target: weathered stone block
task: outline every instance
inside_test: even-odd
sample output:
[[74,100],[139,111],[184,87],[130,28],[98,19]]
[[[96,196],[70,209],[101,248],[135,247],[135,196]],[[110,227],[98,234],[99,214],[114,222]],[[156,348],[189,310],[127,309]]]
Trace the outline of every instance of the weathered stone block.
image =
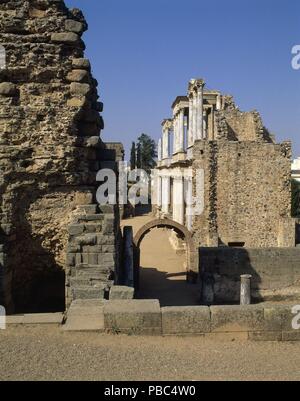
[[97,212],[97,205],[95,204],[89,204],[87,205],[80,205],[78,208],[79,211],[85,213],[89,215],[94,214],[98,213]]
[[233,332],[256,331],[264,331],[264,309],[260,306],[252,305],[250,306],[214,306],[210,308],[211,314],[211,322],[212,332]]
[[131,334],[158,335],[162,335],[161,313],[159,301],[155,300],[122,300],[120,301],[108,301],[104,307],[104,321],[106,329],[111,332],[117,332]]
[[91,287],[87,286],[79,287],[73,287],[72,290],[73,300],[80,299],[104,299],[105,293],[106,285],[102,285],[104,286]]
[[265,306],[264,309],[265,329],[272,331],[280,331],[285,330],[287,331],[292,330],[292,321],[295,315],[292,314],[292,305],[271,305],[269,306]]
[[68,311],[66,323],[63,328],[64,331],[95,331],[100,332],[104,331],[104,323],[103,308],[105,301],[100,299],[98,300],[82,300],[78,299],[78,300],[73,301]]
[[284,331],[282,334],[282,340],[285,341],[292,341],[290,342],[296,341],[300,341],[300,330],[295,330],[291,331]]
[[82,108],[82,107],[86,106],[87,102],[87,99],[83,97],[79,98],[72,98],[67,101],[67,106],[70,107]]
[[107,235],[97,234],[97,244],[100,245],[114,245],[115,243],[115,237],[112,235]]
[[75,44],[76,43],[79,41],[79,37],[76,33],[70,32],[65,32],[63,33],[53,33],[51,36],[51,41],[57,43]]
[[99,254],[99,260],[98,262],[101,266],[101,264],[105,264],[109,263],[113,265],[115,261],[115,254],[109,253],[105,253],[107,254]]
[[68,227],[68,231],[70,235],[79,235],[83,233],[84,231],[84,225],[80,224],[75,224],[77,225],[72,225]]
[[134,288],[130,287],[122,286],[112,286],[110,290],[109,299],[112,300],[130,300],[134,299]]
[[76,262],[76,257],[74,253],[68,253],[67,256],[66,261],[68,266],[75,266]]
[[88,95],[89,94],[91,90],[91,86],[88,84],[82,83],[72,82],[70,86],[70,90],[72,95],[75,96],[83,97]]
[[80,22],[73,20],[69,19],[65,21],[65,27],[66,31],[74,32],[79,34],[83,32],[84,30],[84,25]]
[[79,245],[69,244],[67,248],[67,253],[79,253],[81,251],[81,247]]
[[0,84],[0,95],[7,96],[15,96],[17,93],[17,86],[12,83],[7,82],[3,82],[1,83]]
[[90,61],[88,59],[82,58],[72,59],[72,66],[75,68],[81,69],[85,69],[89,70],[91,68]]
[[[102,225],[90,224],[85,224],[85,232],[90,233],[95,233],[99,230],[100,232],[101,226]],[[97,227],[99,227],[98,229],[97,231]]]
[[83,82],[87,82],[89,78],[89,74],[88,71],[84,70],[80,70],[76,69],[78,70],[72,70],[67,76],[67,80],[71,82],[77,82],[81,83]]
[[97,243],[97,235],[87,234],[84,236],[76,238],[76,242],[80,245],[82,246],[89,245],[96,245]]
[[211,331],[211,327],[210,312],[209,307],[201,306],[191,306],[189,307],[166,307],[162,308],[162,329],[164,335],[176,335],[195,334],[208,333]]
[[115,250],[115,246],[113,245],[103,245],[102,248],[102,253],[113,253]]
[[115,209],[115,206],[113,205],[99,205],[99,210],[100,208],[101,213],[106,214],[113,214]]
[[95,109],[99,112],[101,112],[102,114],[104,107],[104,106],[103,102],[97,102],[96,105]]
[[249,337],[248,337],[250,341],[275,341],[277,342],[282,341],[282,332],[280,331],[263,331],[259,332],[249,332]]

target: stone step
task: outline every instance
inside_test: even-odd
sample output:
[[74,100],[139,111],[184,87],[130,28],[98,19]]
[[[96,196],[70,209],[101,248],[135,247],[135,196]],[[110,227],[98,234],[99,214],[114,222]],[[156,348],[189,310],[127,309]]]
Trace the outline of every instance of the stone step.
[[97,278],[91,277],[83,277],[77,278],[79,277],[71,278],[70,279],[70,283],[72,287],[80,287],[84,286],[97,287],[102,286],[100,285],[105,284],[106,286],[107,280],[107,276],[103,275]]
[[98,211],[98,205],[96,204],[92,204],[88,205],[82,205],[78,206],[78,210],[82,213],[82,215],[86,214],[89,215],[96,214]]
[[87,286],[83,286],[73,287],[72,290],[73,300],[82,299],[104,299],[107,286],[106,285],[102,285],[100,286],[95,287]]
[[83,276],[88,276],[96,279],[102,275],[109,275],[114,271],[111,267],[111,265],[107,266],[95,265],[88,265],[84,267],[81,265],[75,267],[76,277]]
[[80,299],[73,301],[67,313],[66,322],[62,329],[65,331],[89,331],[104,332],[104,316],[103,311],[104,305],[106,301],[102,299]]

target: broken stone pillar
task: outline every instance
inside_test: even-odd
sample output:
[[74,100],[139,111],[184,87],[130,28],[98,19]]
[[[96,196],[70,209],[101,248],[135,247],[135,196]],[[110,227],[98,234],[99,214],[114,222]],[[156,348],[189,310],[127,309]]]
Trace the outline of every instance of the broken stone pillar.
[[242,275],[241,278],[241,287],[240,304],[243,305],[250,305],[251,303],[251,282],[252,276],[250,275]]

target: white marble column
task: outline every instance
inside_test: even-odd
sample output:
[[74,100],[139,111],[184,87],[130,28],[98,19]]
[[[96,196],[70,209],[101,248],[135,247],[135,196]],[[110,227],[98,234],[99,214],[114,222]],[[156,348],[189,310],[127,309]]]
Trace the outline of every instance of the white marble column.
[[198,89],[197,104],[198,109],[198,113],[197,134],[197,138],[200,139],[204,139],[204,131],[203,112],[204,114],[203,105],[203,87],[201,84]]
[[184,193],[184,182],[183,177],[175,177],[174,179],[173,206],[173,219],[180,224],[184,225],[185,221],[185,214]]
[[162,149],[163,147],[162,154],[162,159],[168,159],[169,157],[169,129],[165,127],[163,128],[163,132]]
[[184,152],[185,150],[185,135],[184,116],[184,109],[181,109],[179,113],[178,123],[179,127],[178,136],[178,152]]
[[188,147],[192,147],[194,143],[193,138],[194,138],[193,127],[193,99],[191,95],[189,97],[189,119],[188,136]]
[[169,210],[170,200],[170,177],[162,177],[162,212],[166,214],[168,214]]
[[195,93],[193,93],[193,141],[194,143],[197,138],[197,134],[198,130],[197,128],[198,112],[197,97]]
[[174,130],[173,147],[173,154],[176,154],[178,150],[178,118],[177,114],[175,114],[173,119],[174,123]]
[[158,142],[157,152],[158,156],[158,161],[160,162],[162,159],[162,139],[160,138]]
[[205,110],[203,112],[203,138],[201,139],[207,139],[208,135],[208,122],[207,115],[208,117],[208,112],[209,111]]
[[219,93],[217,96],[217,101],[216,108],[217,110],[221,110],[221,96]]

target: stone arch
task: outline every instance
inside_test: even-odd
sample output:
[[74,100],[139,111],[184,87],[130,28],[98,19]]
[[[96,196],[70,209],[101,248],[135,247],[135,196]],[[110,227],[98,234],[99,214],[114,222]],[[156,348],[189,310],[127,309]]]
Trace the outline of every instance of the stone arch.
[[157,228],[168,228],[173,230],[178,233],[184,237],[187,245],[187,280],[191,282],[196,282],[199,272],[199,265],[197,248],[196,248],[194,240],[190,231],[184,226],[170,219],[156,219],[149,222],[139,229],[134,238],[135,258],[136,282],[138,282],[138,273],[140,266],[140,245],[143,239],[152,229]]

